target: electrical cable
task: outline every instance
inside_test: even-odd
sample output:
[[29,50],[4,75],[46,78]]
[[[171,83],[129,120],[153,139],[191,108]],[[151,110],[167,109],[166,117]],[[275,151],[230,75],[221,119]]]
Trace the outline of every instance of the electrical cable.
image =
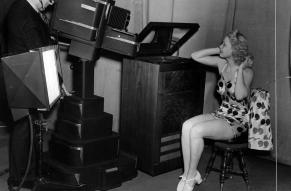
[[57,55],[59,63],[60,71],[60,75],[63,79],[63,74],[62,65],[60,57],[60,51],[59,38],[59,34],[57,31],[56,38],[55,40],[58,45],[57,46],[57,51],[58,49]]
[[[289,32],[289,38],[288,53],[288,59],[289,69],[288,67],[289,71],[289,76],[291,76],[291,15],[290,17]],[[290,91],[291,89],[291,78],[290,81],[290,85],[289,83],[290,87]]]
[[[275,146],[275,178],[276,176],[275,184],[276,185],[275,187],[277,191],[278,179],[278,163],[277,159],[278,153],[278,144],[277,135],[278,129],[277,131],[278,123],[278,115],[277,94],[277,83],[274,83],[274,93],[275,97],[274,102],[275,100],[274,108],[275,126]],[[276,8],[276,2],[275,0],[275,5],[274,16],[275,20],[274,27],[275,28],[274,35],[274,46],[275,44],[274,53],[274,77],[276,81],[277,79],[277,58],[276,60],[277,54],[277,46],[276,35],[277,37],[276,24],[277,17]]]
[[[60,68],[61,72],[60,70],[61,74],[62,79],[63,77],[62,63],[60,57],[60,47],[58,44],[58,57]],[[59,33],[57,33],[57,44],[59,41]]]
[[235,25],[235,21],[237,10],[237,0],[235,0],[234,3],[234,9],[232,21],[232,29],[233,31],[235,26],[233,25]]
[[[63,81],[63,75],[62,63],[60,57],[60,48],[58,45],[58,57],[60,69],[60,74],[62,78]],[[63,82],[63,83],[64,83],[65,82]]]
[[32,155],[33,145],[33,128],[32,119],[29,113],[28,117],[30,130],[30,144],[29,151],[28,160],[26,165],[26,169],[23,177],[20,183],[16,189],[12,188],[13,191],[20,191],[20,189],[21,189],[23,185],[25,180],[27,177],[31,164]]
[[57,54],[57,58],[59,62],[60,74],[61,79],[62,77],[62,82],[64,85],[64,81],[63,70],[62,65],[63,65],[60,57],[61,57],[60,51],[61,52],[60,46],[66,47],[70,46],[68,44],[60,42],[59,39],[59,32],[56,33],[56,38],[55,40],[58,45],[57,46],[58,53]]

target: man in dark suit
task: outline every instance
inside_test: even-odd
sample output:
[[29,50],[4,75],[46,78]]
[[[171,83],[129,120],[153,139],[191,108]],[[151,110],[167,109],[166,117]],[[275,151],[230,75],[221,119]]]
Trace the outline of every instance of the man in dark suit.
[[[0,126],[4,127],[9,125],[12,122],[10,110],[8,106],[7,101],[4,82],[2,71],[1,72],[2,68],[0,66]],[[8,11],[15,0],[1,0],[0,3],[0,57],[6,53],[6,44],[4,36],[4,21],[8,12]]]
[[[5,37],[7,48],[7,54],[16,54],[29,51],[29,50],[49,45],[50,41],[49,28],[42,16],[42,12],[50,5],[54,3],[52,0],[16,0],[11,6],[7,14],[5,22]],[[12,132],[10,138],[9,165],[9,171],[8,186],[18,186],[23,177],[28,159],[29,147],[30,140],[29,137],[29,121],[27,115],[28,113],[25,109],[20,111],[17,111],[18,115],[17,119],[14,123]],[[27,180],[31,180],[32,183],[36,175],[32,167],[31,168]],[[31,165],[34,166],[35,160]]]
[[50,0],[17,0],[11,7],[7,15],[6,24],[6,33],[7,49],[9,53],[17,53],[26,52],[32,49],[48,45],[50,44],[50,39],[48,25],[43,20],[41,16],[43,15],[42,12],[48,6],[54,2]]
[[4,27],[4,21],[9,10],[11,5],[13,4],[15,0],[1,0],[0,3],[0,56],[4,53],[5,53],[6,49],[5,51],[5,44],[4,33],[3,35],[4,31],[3,29]]

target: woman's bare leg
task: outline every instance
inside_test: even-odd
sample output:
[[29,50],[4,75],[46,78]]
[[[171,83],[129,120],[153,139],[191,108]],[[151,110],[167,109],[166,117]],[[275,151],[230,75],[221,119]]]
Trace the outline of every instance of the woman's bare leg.
[[189,169],[190,161],[190,139],[190,131],[192,127],[200,123],[210,120],[214,120],[215,118],[210,114],[202,114],[204,115],[199,115],[191,118],[187,120],[183,123],[182,130],[181,143],[182,141],[182,147],[184,170],[183,176],[186,177]]
[[234,135],[233,131],[229,125],[225,120],[224,120],[217,119],[213,120],[206,121],[199,123],[192,127],[188,136],[190,137],[190,163],[187,174],[186,178],[188,179],[192,179],[196,175],[197,169],[198,164],[203,150],[204,148],[204,142],[203,138],[208,138],[216,140],[225,140],[230,139],[234,137]]

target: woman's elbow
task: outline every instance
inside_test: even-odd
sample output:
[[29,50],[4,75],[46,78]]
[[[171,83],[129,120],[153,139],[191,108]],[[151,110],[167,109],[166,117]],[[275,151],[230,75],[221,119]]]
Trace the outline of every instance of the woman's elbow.
[[242,100],[248,96],[248,92],[246,91],[242,92],[240,92],[236,94],[235,95],[236,99],[240,101],[241,100]]

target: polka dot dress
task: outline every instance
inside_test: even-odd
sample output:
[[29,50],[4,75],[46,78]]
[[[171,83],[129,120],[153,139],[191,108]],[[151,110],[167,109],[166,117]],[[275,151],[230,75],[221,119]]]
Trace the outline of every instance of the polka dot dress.
[[[221,77],[217,84],[218,88],[217,90],[220,95],[221,95],[222,101],[221,105],[220,106],[213,114],[215,117],[226,120],[230,125],[236,137],[240,136],[243,132],[247,131],[248,127],[248,105],[247,98],[246,98],[242,100],[238,100],[235,98],[234,91],[235,82],[230,82],[232,81],[226,82],[222,76]],[[235,81],[236,81],[237,72],[235,76]]]

